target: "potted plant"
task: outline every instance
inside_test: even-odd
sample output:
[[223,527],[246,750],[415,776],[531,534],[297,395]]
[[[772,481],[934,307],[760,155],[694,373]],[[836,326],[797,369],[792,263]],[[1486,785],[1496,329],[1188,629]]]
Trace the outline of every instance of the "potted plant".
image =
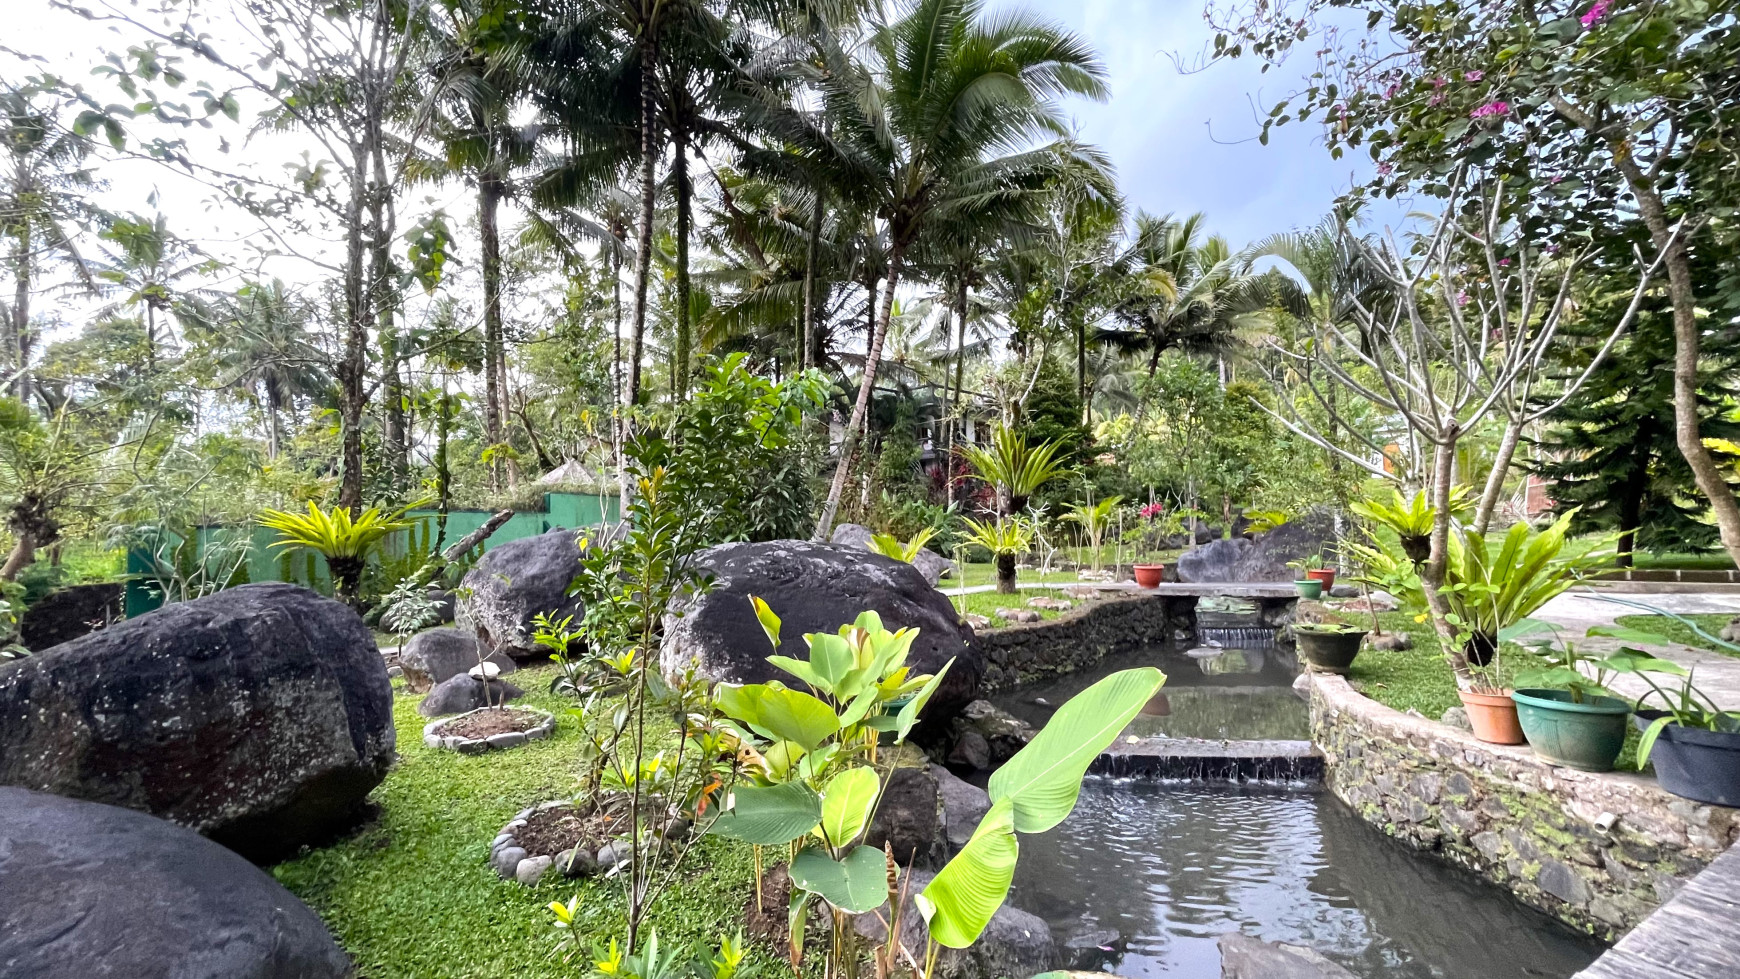
[[1494,656],[1484,665],[1469,664],[1469,683],[1458,685],[1458,695],[1467,714],[1472,732],[1477,739],[1488,743],[1504,745],[1521,745],[1525,741],[1511,687],[1504,679],[1502,658],[1498,655],[1495,647]]
[[1163,503],[1153,502],[1137,509],[1141,520],[1128,535],[1138,551],[1131,570],[1139,588],[1156,588],[1163,579],[1164,566],[1158,559],[1158,551],[1182,530],[1182,511],[1176,509],[1169,511]]
[[[1669,792],[1694,801],[1730,807],[1740,807],[1740,710],[1719,708],[1708,695],[1694,687],[1693,670],[1656,660],[1660,666],[1638,675],[1652,689],[1637,702],[1634,722],[1642,732],[1637,751],[1637,765],[1640,770],[1646,762],[1654,764],[1659,784]],[[1646,643],[1668,643],[1663,637],[1616,627],[1598,627],[1590,632]],[[1652,678],[1651,673],[1673,674],[1682,678],[1676,690],[1665,689]],[[1653,698],[1660,700],[1660,708],[1644,706]]]
[[1299,598],[1313,600],[1321,599],[1323,594],[1323,586],[1320,580],[1308,578],[1300,578],[1293,581]]
[[1325,559],[1320,551],[1306,557],[1299,563],[1302,571],[1301,578],[1320,581],[1322,593],[1327,594],[1333,588],[1336,577],[1336,569],[1326,566]]
[[1368,632],[1362,627],[1336,622],[1294,624],[1293,629],[1299,653],[1314,670],[1346,675]]
[[[1520,726],[1533,752],[1550,763],[1595,772],[1611,771],[1623,747],[1632,704],[1608,688],[1609,681],[1618,674],[1683,673],[1679,665],[1652,657],[1638,650],[1625,647],[1604,659],[1588,656],[1568,642],[1556,649],[1550,639],[1533,644],[1549,662],[1549,666],[1519,674],[1513,696]],[[1504,632],[1501,638],[1509,641],[1553,628],[1537,620],[1526,619]]]
[[1320,554],[1308,557],[1288,562],[1287,566],[1297,571],[1294,582],[1299,597],[1312,600],[1321,599],[1328,587],[1320,577],[1312,577],[1310,570],[1322,564]]

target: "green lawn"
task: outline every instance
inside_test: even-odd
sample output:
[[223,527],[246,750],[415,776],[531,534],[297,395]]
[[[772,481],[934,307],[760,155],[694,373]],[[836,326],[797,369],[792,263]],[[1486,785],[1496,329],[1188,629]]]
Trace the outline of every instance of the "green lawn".
[[[622,895],[617,881],[592,881],[579,885],[557,878],[532,889],[498,879],[486,862],[492,837],[516,812],[532,804],[574,792],[578,723],[564,713],[568,702],[547,693],[553,666],[515,673],[513,680],[529,692],[523,703],[556,712],[560,721],[553,739],[476,757],[426,748],[420,738],[425,719],[414,711],[420,696],[400,693],[394,699],[400,761],[371,798],[380,808],[380,818],[334,846],[316,850],[273,868],[278,879],[320,913],[367,979],[519,979],[587,974],[589,962],[564,965],[554,952],[558,940],[546,904],[580,894],[579,918],[587,944],[608,940],[621,927]],[[736,932],[753,885],[749,847],[709,838],[691,858],[692,871],[666,894],[655,915],[662,939],[685,944],[700,937],[715,943],[721,931]],[[757,950],[745,964],[751,976],[775,976],[780,968],[770,954]]]
[[1676,553],[1653,554],[1648,552],[1638,552],[1634,554],[1634,567],[1639,570],[1706,570],[1729,571],[1736,569],[1734,563],[1726,554],[1719,552],[1700,554]]
[[[1622,626],[1660,635],[1670,640],[1689,646],[1701,648],[1740,658],[1740,651],[1698,635],[1683,623],[1669,616],[1653,615],[1630,615],[1620,617],[1615,621]],[[1719,637],[1722,629],[1733,618],[1728,613],[1716,614],[1696,614],[1681,616],[1690,620],[1709,635]]]
[[1079,600],[1071,599],[1060,590],[1052,589],[1022,589],[1017,595],[1000,594],[996,592],[981,592],[951,597],[951,602],[964,613],[983,615],[991,619],[993,628],[1009,624],[995,614],[998,608],[1019,608],[1037,612],[1043,621],[1059,617],[1060,612],[1028,607],[1027,600],[1036,597],[1060,598],[1080,605]]

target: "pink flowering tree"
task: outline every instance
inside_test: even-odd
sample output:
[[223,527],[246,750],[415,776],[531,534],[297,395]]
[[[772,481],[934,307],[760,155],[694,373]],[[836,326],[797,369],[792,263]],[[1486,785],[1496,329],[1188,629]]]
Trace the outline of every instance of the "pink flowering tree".
[[1461,0],[1425,5],[1403,0],[1213,0],[1207,16],[1218,32],[1214,53],[1224,57],[1256,57],[1274,69],[1296,51],[1315,61],[1293,65],[1304,77],[1297,91],[1273,106],[1262,128],[1313,121],[1323,126],[1331,154],[1366,153],[1376,162],[1375,176],[1351,197],[1451,196],[1456,186],[1499,176],[1506,181],[1514,209],[1507,213],[1532,240],[1577,252],[1590,241],[1624,243],[1592,258],[1592,272],[1621,271],[1635,263],[1634,242],[1658,256],[1673,325],[1674,437],[1701,493],[1708,498],[1726,551],[1740,562],[1740,504],[1701,437],[1698,394],[1703,315],[1724,321],[1740,312],[1740,275],[1693,275],[1699,259],[1740,252],[1740,21],[1733,5],[1694,0]]

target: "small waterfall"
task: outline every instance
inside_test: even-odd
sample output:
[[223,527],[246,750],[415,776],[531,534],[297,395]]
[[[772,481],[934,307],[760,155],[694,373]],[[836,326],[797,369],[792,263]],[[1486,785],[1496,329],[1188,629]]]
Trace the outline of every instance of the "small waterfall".
[[1206,645],[1216,645],[1228,648],[1265,648],[1275,645],[1276,628],[1271,627],[1245,626],[1220,627],[1199,627],[1197,631],[1197,642]]

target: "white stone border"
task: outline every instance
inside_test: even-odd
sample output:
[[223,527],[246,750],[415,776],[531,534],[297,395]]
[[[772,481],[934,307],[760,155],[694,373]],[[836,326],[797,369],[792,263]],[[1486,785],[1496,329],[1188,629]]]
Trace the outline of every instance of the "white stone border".
[[[432,721],[424,727],[423,738],[425,745],[431,748],[453,750],[463,754],[480,754],[490,750],[502,750],[521,745],[530,740],[548,739],[553,734],[556,718],[552,713],[535,708],[516,706],[501,707],[487,707]],[[469,738],[441,733],[446,725],[484,711],[509,710],[541,716],[541,720],[531,728],[522,732],[503,732],[483,738]]]

